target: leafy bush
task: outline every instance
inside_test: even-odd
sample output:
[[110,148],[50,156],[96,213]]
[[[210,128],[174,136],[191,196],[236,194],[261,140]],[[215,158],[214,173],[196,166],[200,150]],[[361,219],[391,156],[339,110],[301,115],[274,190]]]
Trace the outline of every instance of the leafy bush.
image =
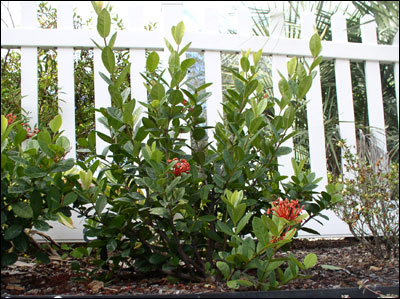
[[343,200],[339,202],[335,211],[340,218],[347,223],[351,232],[371,253],[380,258],[398,255],[399,245],[399,164],[390,162],[389,154],[382,151],[378,146],[373,138],[368,139],[360,132],[359,152],[356,155],[352,153],[346,144],[342,143],[344,151],[345,168],[351,177],[343,177],[337,181],[344,184],[344,189],[342,195]]
[[[164,40],[170,53],[167,70],[159,70],[159,56],[155,51],[148,55],[143,76],[149,97],[141,102],[131,98],[129,89],[122,86],[131,66],[126,65],[120,74],[116,73],[113,45],[117,37],[116,33],[109,38],[111,22],[108,11],[93,3],[98,16],[98,32],[104,41],[104,46],[97,45],[102,51],[102,59],[108,74],[100,74],[107,84],[113,106],[98,110],[103,116],[98,120],[108,128],[110,134],[96,133],[108,145],[101,154],[95,154],[95,132],[90,133],[88,140],[79,140],[93,154],[86,162],[78,162],[82,184],[74,190],[80,197],[73,205],[90,220],[86,223],[86,237],[97,237],[88,245],[96,255],[95,266],[106,268],[111,265],[111,270],[104,273],[103,279],[109,279],[113,273],[124,264],[142,272],[156,270],[178,278],[199,281],[211,275],[221,279],[229,279],[229,286],[236,288],[243,284],[238,277],[247,271],[246,267],[229,258],[230,255],[255,260],[247,265],[265,273],[256,279],[248,279],[254,288],[271,289],[298,277],[299,268],[311,267],[316,261],[312,254],[303,265],[291,257],[288,261],[290,270],[281,270],[282,263],[276,264],[271,251],[289,243],[298,230],[303,228],[299,219],[283,220],[276,216],[266,216],[265,212],[279,197],[294,200],[307,211],[300,220],[322,216],[321,212],[339,198],[334,186],[315,198],[318,179],[311,173],[303,171],[301,164],[293,163],[296,173],[281,191],[280,185],[286,177],[278,173],[277,156],[291,152],[280,145],[294,134],[286,134],[293,123],[296,112],[304,103],[304,98],[312,84],[313,70],[321,60],[319,56],[321,46],[318,34],[312,37],[310,46],[314,61],[308,68],[295,57],[288,62],[289,79],[282,77],[279,84],[282,98],[267,98],[261,91],[262,87],[257,78],[261,51],[253,54],[253,65],[249,61],[250,49],[241,58],[241,72],[232,71],[235,88],[227,91],[223,105],[224,117],[215,127],[215,147],[207,143],[206,120],[202,117],[203,105],[210,94],[204,91],[211,83],[195,87],[184,81],[189,67],[195,63],[194,58],[182,59],[190,44],[180,48],[185,26],[182,22],[171,28],[176,47]],[[257,246],[246,246],[250,241],[245,235],[260,238],[260,233],[264,236]],[[275,276],[275,270],[281,283],[265,282]],[[192,139],[202,146],[192,147],[188,141]],[[233,271],[228,274],[221,263],[225,263]],[[269,263],[254,264],[267,256]],[[142,107],[146,108],[147,117],[141,118]],[[247,253],[237,252],[238,248],[246,248]],[[168,82],[163,76],[166,71],[169,75]],[[260,228],[260,221],[267,223]],[[272,261],[273,269],[267,268]],[[275,103],[279,108],[274,111]]]
[[1,263],[2,267],[13,264],[17,259],[17,254],[26,252],[33,255],[42,262],[49,262],[48,257],[32,239],[30,234],[34,228],[40,231],[46,231],[50,229],[47,220],[57,220],[67,226],[74,226],[69,216],[71,215],[69,205],[77,199],[77,195],[73,191],[74,184],[63,174],[74,166],[74,159],[65,159],[70,144],[67,138],[61,135],[60,129],[62,120],[58,114],[50,123],[50,132],[45,129],[40,132],[36,129],[32,130],[11,113],[6,116],[1,115],[1,226],[2,230],[1,237]]

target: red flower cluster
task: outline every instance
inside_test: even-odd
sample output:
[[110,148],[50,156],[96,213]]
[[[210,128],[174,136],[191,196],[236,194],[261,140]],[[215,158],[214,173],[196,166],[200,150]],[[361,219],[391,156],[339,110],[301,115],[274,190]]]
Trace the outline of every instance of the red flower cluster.
[[13,113],[10,113],[6,115],[6,117],[8,120],[8,125],[12,124],[15,120],[16,120],[17,116],[12,114]]
[[[174,165],[174,169],[173,173],[177,176],[180,176],[183,172],[185,173],[189,173],[190,171],[190,165],[185,159],[181,159]],[[170,163],[174,160],[178,160],[178,158],[174,158],[173,160],[169,160],[166,162]]]
[[[28,124],[24,123],[21,123],[21,124],[25,129],[27,132],[27,137],[28,139],[33,137],[33,136],[39,132],[40,131],[36,128],[32,131]],[[8,121],[8,125],[12,124],[17,118],[17,116],[12,113],[10,113],[6,115],[6,117]]]
[[27,137],[28,139],[33,137],[33,136],[39,132],[38,128],[35,128],[31,133],[31,129],[28,124],[24,123],[22,123],[20,124],[24,127],[27,132]]
[[273,202],[273,206],[272,208],[267,210],[267,214],[270,214],[272,209],[272,214],[290,221],[291,220],[296,220],[296,219],[302,211],[304,207],[304,204],[301,208],[300,206],[297,199],[296,201],[293,200],[289,201],[288,199],[284,200],[280,199],[278,200]]
[[[187,106],[188,102],[185,100],[183,100],[183,105],[186,106]],[[184,106],[182,109],[182,113],[183,112],[186,110]],[[193,111],[193,108],[189,108],[189,111]]]

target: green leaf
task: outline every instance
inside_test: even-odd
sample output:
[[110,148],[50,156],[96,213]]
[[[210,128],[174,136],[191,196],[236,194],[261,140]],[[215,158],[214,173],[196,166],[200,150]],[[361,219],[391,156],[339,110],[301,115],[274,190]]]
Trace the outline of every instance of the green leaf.
[[316,254],[312,253],[311,253],[307,255],[304,260],[304,264],[306,268],[307,269],[312,268],[317,262],[317,258]]
[[255,134],[259,128],[263,121],[263,117],[261,116],[259,116],[255,118],[251,121],[249,129],[249,131],[251,134]]
[[107,46],[103,48],[101,58],[102,56],[102,60],[105,67],[111,75],[114,71],[115,67],[115,59],[114,54],[112,50],[109,46]]
[[13,224],[6,229],[4,233],[4,239],[7,240],[11,240],[15,238],[23,231],[23,227],[21,225],[17,224]]
[[228,235],[232,236],[234,235],[231,228],[225,223],[221,222],[222,221],[217,221],[217,222],[216,226],[218,230]]
[[69,159],[58,161],[60,162],[55,163],[50,171],[50,173],[55,173],[64,172],[69,170],[74,167],[75,163],[74,159],[72,158],[67,158]]
[[334,270],[332,271],[338,270],[342,270],[343,268],[331,265],[327,265],[323,264],[324,265],[320,265],[323,269],[330,270]]
[[310,67],[310,72],[322,62],[322,56],[318,56],[320,57],[315,58]]
[[49,126],[53,133],[57,133],[61,127],[62,123],[62,119],[61,115],[57,114],[49,123]]
[[68,138],[64,136],[60,136],[56,141],[56,145],[57,145],[63,148],[65,151],[69,149],[70,147],[70,143]]
[[70,253],[72,257],[79,259],[86,255],[87,256],[88,256],[88,252],[86,248],[82,247],[79,247],[75,248],[75,249],[70,252],[72,253]]
[[244,99],[247,99],[256,89],[258,85],[258,80],[253,80],[246,84],[244,92]]
[[177,25],[172,27],[171,32],[174,39],[177,45],[181,45],[180,44],[184,35],[185,27],[183,22],[182,21],[177,24]]
[[46,222],[42,220],[34,220],[33,223],[34,226],[37,230],[42,231],[47,231],[51,228],[49,224]]
[[71,204],[77,200],[78,196],[78,195],[73,192],[71,192],[67,194],[64,197],[64,198],[62,206],[67,206]]
[[159,63],[159,55],[155,52],[151,52],[148,56],[146,62],[146,67],[147,71],[151,73],[155,71]]
[[46,170],[45,172],[42,168],[35,166],[28,166],[24,171],[25,175],[31,178],[39,178],[43,177],[47,175]]
[[35,190],[30,194],[30,205],[33,211],[34,218],[35,218],[40,215],[42,208],[42,199],[41,194],[39,191]]
[[260,242],[262,247],[263,247],[268,244],[268,230],[267,230],[265,225],[261,219],[262,218],[256,217],[254,217],[252,221],[252,226],[253,232],[258,240],[258,242]]
[[122,84],[126,78],[128,73],[129,73],[131,65],[131,63],[128,63],[124,68],[115,83],[115,88],[118,89]]
[[100,196],[99,196],[96,202],[96,210],[97,214],[101,214],[101,213],[105,207],[107,203],[107,199],[106,196],[102,195]]
[[246,57],[242,57],[240,60],[240,64],[242,69],[244,72],[248,72],[250,68],[250,64],[248,58]]
[[159,207],[155,207],[157,208],[151,208],[150,210],[150,214],[156,215],[164,218],[168,218],[169,214],[169,211],[165,208]]
[[165,95],[165,90],[162,84],[158,83],[156,83],[153,87],[150,94],[153,100],[161,100]]
[[279,235],[278,228],[274,221],[269,217],[265,215],[262,215],[262,220],[271,233],[276,237],[280,236]]
[[311,87],[312,83],[312,77],[310,76],[306,76],[302,78],[299,84],[298,91],[297,93],[298,99],[303,99]]
[[288,63],[287,61],[287,65],[288,75],[291,76],[292,76],[296,70],[297,66],[297,57],[292,57]]
[[73,222],[71,218],[66,216],[61,212],[57,212],[57,218],[60,223],[68,227],[73,229],[75,228],[73,224]]
[[229,277],[231,270],[230,272],[230,268],[229,266],[226,262],[218,261],[216,263],[217,268],[221,271],[221,272],[224,276],[224,279],[226,279]]
[[116,40],[117,34],[117,32],[115,32],[110,39],[108,45],[111,49],[113,48]]
[[110,239],[106,246],[107,250],[107,251],[111,252],[115,250],[117,247],[117,241],[114,239]]
[[188,69],[193,65],[195,64],[196,60],[192,58],[188,58],[190,59],[187,59],[183,61],[182,60],[181,67],[180,65],[182,71],[186,71]]
[[247,225],[252,215],[252,213],[248,212],[250,213],[248,213],[242,218],[241,219],[238,224],[235,232],[237,234],[239,234],[243,228]]
[[26,233],[21,233],[14,239],[13,240],[14,247],[20,252],[23,253],[25,252],[28,246],[28,240],[26,235],[24,234]]
[[93,175],[90,169],[86,172],[82,171],[81,170],[79,174],[83,190],[88,190],[92,181],[92,177]]
[[9,266],[13,264],[17,261],[18,257],[16,253],[12,252],[13,253],[7,253],[3,255],[2,255],[1,259],[1,263],[2,267],[4,267]]
[[33,211],[30,205],[29,205],[25,202],[18,202],[11,205],[13,210],[16,215],[22,218],[28,219],[33,217]]
[[101,11],[98,15],[97,26],[97,30],[100,36],[104,38],[105,38],[109,35],[111,27],[111,18],[109,13],[106,8],[105,8],[101,10]]
[[152,254],[149,259],[149,262],[152,264],[156,265],[161,263],[165,261],[168,257],[169,256],[165,256],[160,254]]
[[201,221],[210,222],[215,220],[218,218],[214,215],[206,215],[199,217],[199,219],[197,220]]
[[315,33],[311,38],[309,43],[309,47],[312,55],[314,58],[318,56],[320,53],[322,48],[321,44],[321,40],[318,34],[319,33]]
[[240,203],[242,204],[238,204],[233,210],[233,220],[235,226],[242,217],[246,210],[246,204],[244,203]]
[[8,126],[8,122],[7,118],[3,115],[1,115],[1,135],[2,137],[5,133]]
[[289,100],[292,98],[292,91],[286,79],[282,77],[278,84],[281,95],[285,98]]
[[193,138],[197,141],[199,141],[203,139],[207,134],[205,130],[202,128],[198,127],[194,129],[193,134]]

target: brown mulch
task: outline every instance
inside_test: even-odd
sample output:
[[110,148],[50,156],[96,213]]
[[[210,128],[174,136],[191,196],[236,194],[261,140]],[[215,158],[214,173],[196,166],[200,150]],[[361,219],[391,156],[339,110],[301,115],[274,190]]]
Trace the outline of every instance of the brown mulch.
[[[118,274],[112,282],[103,284],[99,281],[92,281],[82,273],[77,274],[70,269],[71,260],[53,260],[49,265],[37,264],[21,258],[17,263],[1,271],[1,296],[12,295],[78,295],[83,296],[87,294],[106,295],[164,294],[187,294],[225,292],[232,292],[224,283],[209,281],[201,283],[190,283],[186,282],[172,283],[165,277],[154,274],[144,277],[136,276],[130,272]],[[290,251],[301,261],[307,253],[314,252],[318,257],[318,262],[316,266],[306,272],[312,278],[293,281],[281,289],[324,289],[358,287],[362,284],[369,287],[380,286],[393,286],[399,284],[399,257],[388,260],[377,259],[352,238],[332,240],[295,240]],[[334,270],[324,269],[322,265],[340,267]]]

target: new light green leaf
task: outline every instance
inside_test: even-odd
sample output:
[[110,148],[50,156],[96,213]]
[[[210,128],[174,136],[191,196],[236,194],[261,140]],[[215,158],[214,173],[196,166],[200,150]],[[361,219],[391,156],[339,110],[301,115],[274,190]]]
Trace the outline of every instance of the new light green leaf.
[[148,56],[146,62],[146,67],[147,71],[151,73],[155,71],[159,63],[159,55],[155,52],[151,52]]
[[307,269],[312,268],[317,262],[317,258],[316,254],[312,253],[311,253],[307,255],[304,260],[304,264],[306,268]]
[[105,38],[109,35],[111,27],[111,18],[109,13],[106,8],[102,9],[100,13],[98,14],[97,29],[98,32],[101,37]]

